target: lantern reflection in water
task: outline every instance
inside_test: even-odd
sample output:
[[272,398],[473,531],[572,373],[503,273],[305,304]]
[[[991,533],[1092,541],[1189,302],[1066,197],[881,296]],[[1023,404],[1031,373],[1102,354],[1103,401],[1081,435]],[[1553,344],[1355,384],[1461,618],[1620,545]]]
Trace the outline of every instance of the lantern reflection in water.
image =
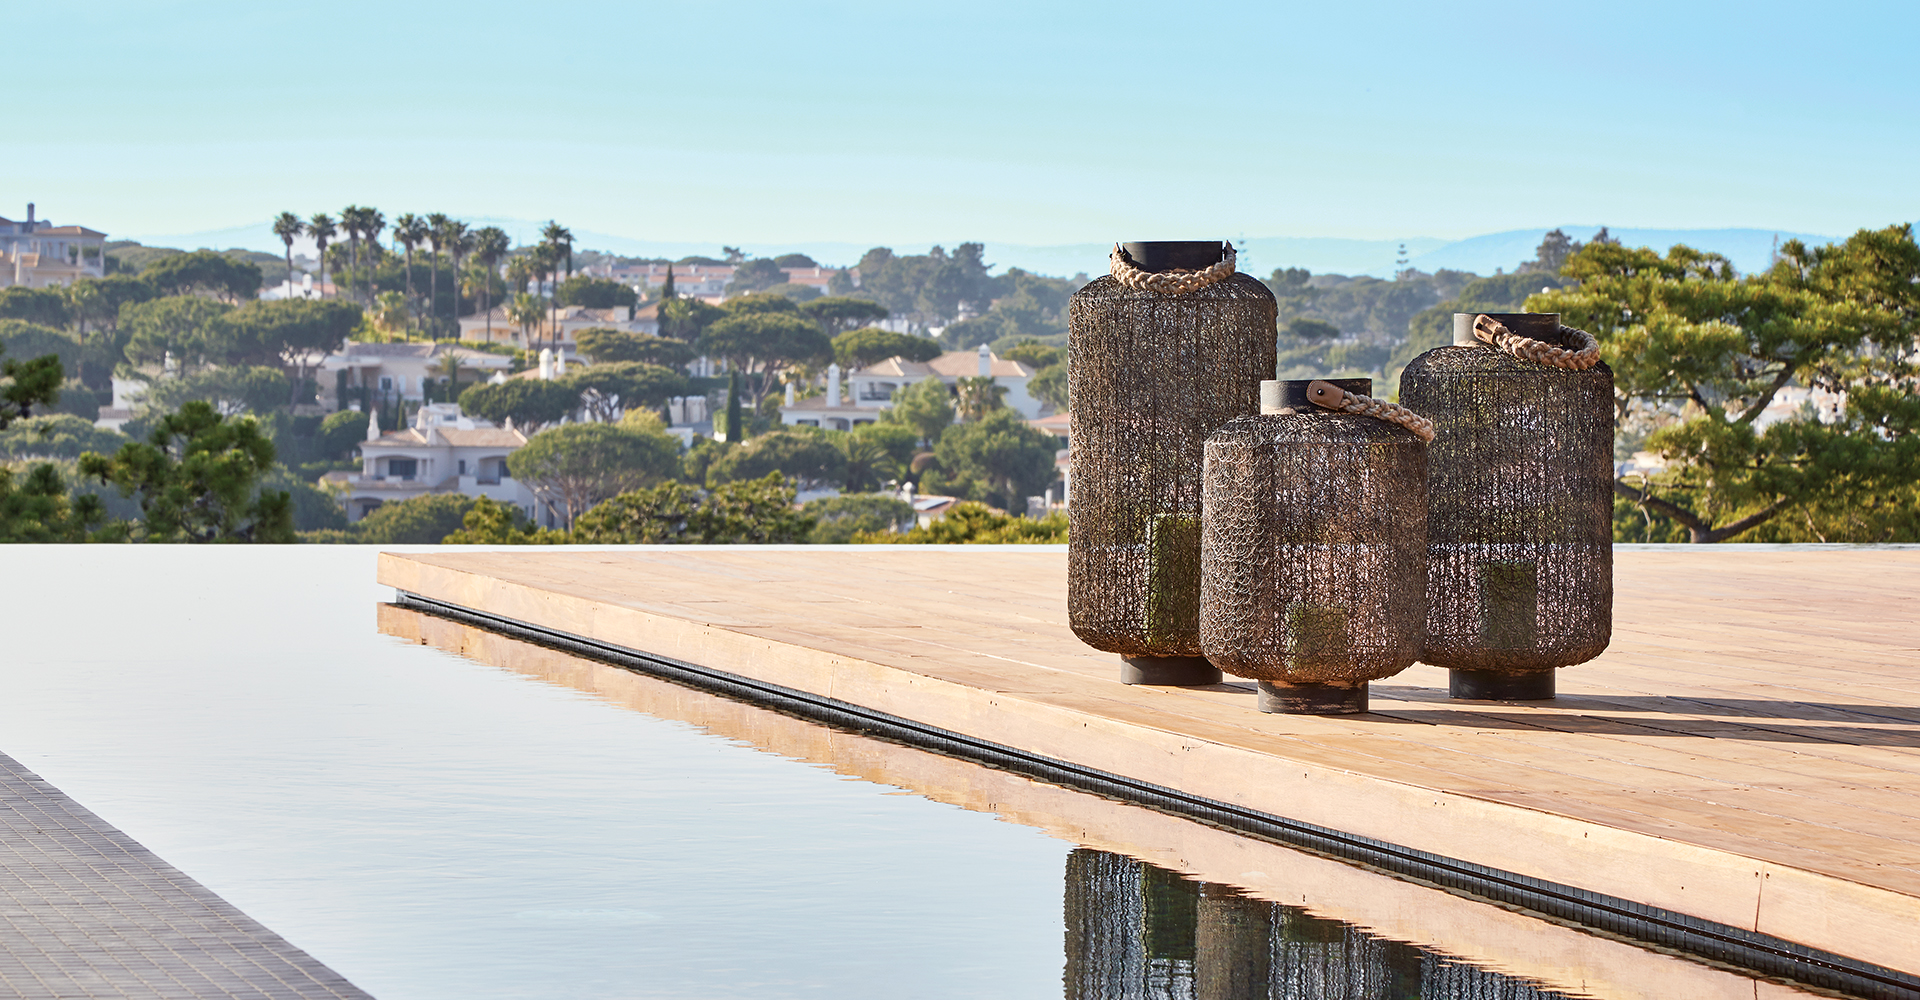
[[1066,931],[1065,995],[1068,1000],[1319,1000],[1323,998],[1457,1000],[1559,1000],[1569,995],[1483,969],[1405,943],[1373,936],[1342,922],[1315,917],[1303,909],[1259,899],[1234,886],[1201,882],[1116,854],[1081,847],[1067,858],[1065,901]]

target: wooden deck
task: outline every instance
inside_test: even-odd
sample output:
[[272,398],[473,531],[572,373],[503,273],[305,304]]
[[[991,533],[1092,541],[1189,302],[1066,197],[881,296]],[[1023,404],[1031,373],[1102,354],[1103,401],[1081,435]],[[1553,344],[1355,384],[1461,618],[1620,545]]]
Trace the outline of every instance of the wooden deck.
[[440,601],[827,696],[1034,752],[1366,837],[1624,898],[1920,975],[1920,551],[1735,548],[1620,551],[1614,645],[1599,661],[1562,671],[1560,700],[1543,706],[1448,702],[1443,672],[1422,666],[1373,686],[1373,713],[1341,719],[1260,715],[1250,683],[1195,690],[1127,687],[1116,683],[1117,659],[1081,646],[1064,625],[1064,552],[951,547],[460,552],[382,556],[380,582]]

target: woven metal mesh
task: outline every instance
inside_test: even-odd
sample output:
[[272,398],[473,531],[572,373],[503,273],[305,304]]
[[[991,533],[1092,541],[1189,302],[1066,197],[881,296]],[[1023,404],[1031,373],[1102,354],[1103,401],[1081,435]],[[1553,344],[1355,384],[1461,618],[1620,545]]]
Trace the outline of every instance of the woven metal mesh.
[[1201,656],[1198,630],[1200,484],[1206,436],[1232,418],[1258,412],[1258,382],[1272,377],[1276,363],[1274,298],[1262,283],[1242,273],[1223,281],[1187,294],[1170,295],[1127,289],[1110,277],[1098,278],[1075,293],[1070,304],[1072,501],[1069,516],[1069,622],[1077,636],[1094,648],[1129,656]]
[[1224,671],[1243,677],[1298,684],[1351,683],[1389,676],[1410,666],[1419,657],[1426,617],[1426,445],[1404,428],[1371,417],[1317,410],[1287,415],[1264,415],[1233,420],[1206,442],[1200,638],[1208,660]]
[[1429,455],[1428,637],[1421,661],[1441,667],[1509,673],[1532,673],[1584,662],[1602,653],[1610,639],[1612,612],[1612,486],[1613,396],[1611,371],[1603,364],[1580,372],[1519,360],[1487,345],[1430,350],[1410,363],[1401,376],[1400,402],[1435,421],[1438,433]]

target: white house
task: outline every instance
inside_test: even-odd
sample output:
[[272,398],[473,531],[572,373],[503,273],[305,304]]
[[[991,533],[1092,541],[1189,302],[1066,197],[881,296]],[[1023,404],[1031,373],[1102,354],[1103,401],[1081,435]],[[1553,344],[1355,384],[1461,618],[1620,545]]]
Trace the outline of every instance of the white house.
[[[532,338],[551,345],[557,328],[562,347],[570,353],[574,352],[574,338],[579,331],[595,328],[608,328],[630,333],[658,334],[657,309],[652,306],[597,309],[580,306],[560,306],[556,309],[550,305],[543,307],[541,321],[532,331]],[[488,312],[459,317],[460,338],[464,340],[487,341],[490,328],[492,342],[519,344],[522,334],[520,327],[510,319],[506,304],[497,304]]]
[[104,246],[107,234],[75,225],[56,227],[35,218],[35,205],[28,204],[25,222],[0,218],[0,287],[14,286],[36,288],[66,286],[84,278],[99,278],[105,275]]
[[449,355],[458,357],[464,385],[506,372],[511,366],[511,357],[448,344],[430,343],[346,343],[341,350],[322,359],[315,376],[323,406],[330,412],[349,407],[363,387],[373,399],[397,399],[413,402],[424,400],[426,379],[445,379],[445,362]]
[[368,438],[360,447],[363,465],[360,474],[329,474],[328,478],[343,486],[349,520],[357,522],[382,504],[434,493],[459,493],[513,504],[532,517],[537,503],[532,491],[512,478],[506,467],[506,457],[526,443],[528,437],[512,427],[503,428],[463,415],[457,404],[437,403],[422,406],[411,428],[381,432],[370,413]]
[[880,412],[891,407],[894,394],[910,385],[933,378],[954,387],[962,377],[993,377],[996,384],[1008,390],[1003,402],[1029,421],[1043,416],[1048,406],[1032,396],[1027,387],[1036,370],[1021,361],[999,358],[984,344],[975,351],[950,351],[927,362],[915,362],[896,357],[858,370],[849,375],[846,396],[841,396],[841,376],[837,365],[829,366],[827,394],[791,402],[782,407],[782,422],[844,430],[877,420]]

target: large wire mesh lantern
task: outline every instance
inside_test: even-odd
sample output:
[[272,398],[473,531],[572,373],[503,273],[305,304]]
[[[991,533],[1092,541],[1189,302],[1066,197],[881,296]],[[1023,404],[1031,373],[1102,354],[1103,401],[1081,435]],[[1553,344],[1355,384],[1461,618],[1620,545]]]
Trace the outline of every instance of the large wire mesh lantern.
[[1433,419],[1439,431],[1429,461],[1429,566],[1427,639],[1421,661],[1450,669],[1451,696],[1464,699],[1535,700],[1555,697],[1556,669],[1596,658],[1609,644],[1612,613],[1612,494],[1614,406],[1612,375],[1589,334],[1561,325],[1557,314],[1455,314],[1454,345],[1429,351],[1408,364],[1401,377],[1400,402]]
[[1261,711],[1311,714],[1341,714],[1367,711],[1368,682],[1406,670],[1420,656],[1426,623],[1427,453],[1432,424],[1407,409],[1368,398],[1369,379],[1262,382],[1262,414],[1234,420],[1208,438],[1205,455],[1200,634],[1205,656],[1226,673],[1258,680]]
[[1094,648],[1122,655],[1122,681],[1153,684],[1206,684],[1220,681],[1220,673],[1203,659],[1198,634],[1200,484],[1206,436],[1230,419],[1258,412],[1257,385],[1272,376],[1276,364],[1275,301],[1263,283],[1235,270],[1235,256],[1229,243],[1128,243],[1114,250],[1111,275],[1095,279],[1071,296],[1069,373],[1073,502],[1069,510],[1069,622],[1077,636]]

